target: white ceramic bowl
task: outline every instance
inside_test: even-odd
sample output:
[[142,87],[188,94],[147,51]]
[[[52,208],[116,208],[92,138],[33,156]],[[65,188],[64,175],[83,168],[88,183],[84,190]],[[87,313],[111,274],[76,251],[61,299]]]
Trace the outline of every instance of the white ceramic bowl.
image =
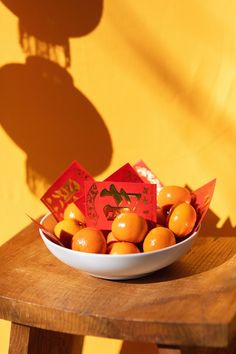
[[[46,246],[52,254],[62,262],[74,268],[88,273],[93,276],[101,278],[114,280],[129,279],[141,277],[165,267],[171,264],[188,252],[197,236],[198,231],[194,232],[191,236],[177,244],[163,249],[151,252],[135,254],[116,255],[102,254],[97,254],[80,252],[68,249],[54,243],[47,238],[41,229],[39,231],[42,239]],[[42,218],[41,223],[48,229],[52,231],[56,222],[53,216],[49,213]]]

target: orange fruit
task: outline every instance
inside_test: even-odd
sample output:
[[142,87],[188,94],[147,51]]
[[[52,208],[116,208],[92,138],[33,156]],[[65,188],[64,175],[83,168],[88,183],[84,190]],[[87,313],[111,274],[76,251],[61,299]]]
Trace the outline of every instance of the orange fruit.
[[64,219],[70,219],[70,218],[75,220],[84,224],[86,220],[84,215],[80,210],[74,203],[71,203],[65,208],[64,213]]
[[111,229],[114,236],[116,238],[120,241],[124,241],[137,243],[142,242],[147,232],[148,228],[146,221],[143,217],[133,212],[127,212],[119,214],[114,220],[113,220]]
[[118,242],[115,242],[110,244],[108,248],[108,253],[113,255],[116,254],[127,254],[136,253],[140,253],[140,251],[137,246],[133,243],[129,242],[122,241]]
[[157,196],[157,204],[160,208],[167,207],[172,206],[170,205],[178,204],[183,202],[187,202],[190,203],[191,201],[191,194],[186,188],[178,186],[164,186],[160,191]]
[[120,241],[116,238],[114,236],[112,232],[109,232],[108,236],[107,234],[107,244],[109,244],[113,242],[117,242]]
[[73,250],[90,253],[106,253],[106,251],[107,247],[105,238],[103,234],[100,230],[90,227],[87,227],[80,230],[73,236],[72,241],[72,250]]
[[193,206],[187,203],[182,203],[175,206],[174,205],[170,211],[170,212],[168,220],[168,226],[170,230],[172,230],[177,237],[184,237],[189,234],[190,234],[194,227],[197,218],[197,214]]
[[54,233],[61,241],[66,247],[71,248],[71,242],[73,235],[77,233],[82,227],[82,226],[72,219],[65,219],[67,220],[63,220],[57,223],[54,228]]
[[148,252],[157,250],[165,248],[173,245],[176,244],[176,240],[174,235],[172,231],[169,229],[165,227],[160,226],[152,229],[147,235],[144,240],[143,245],[143,250],[144,252]]

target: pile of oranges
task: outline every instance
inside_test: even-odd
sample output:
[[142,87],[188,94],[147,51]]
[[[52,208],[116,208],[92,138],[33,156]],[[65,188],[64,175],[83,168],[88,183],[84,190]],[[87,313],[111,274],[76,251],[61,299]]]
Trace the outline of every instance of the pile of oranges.
[[91,227],[87,227],[85,217],[74,203],[69,204],[64,212],[64,219],[56,224],[54,231],[55,234],[66,247],[78,251],[91,253],[126,254],[154,251],[174,245],[180,240],[190,235],[196,225],[197,213],[193,205],[193,195],[186,188],[178,186],[166,186],[161,189],[157,196],[157,221],[155,225],[149,223],[141,216],[131,211],[125,209],[112,221],[111,231],[104,231]]

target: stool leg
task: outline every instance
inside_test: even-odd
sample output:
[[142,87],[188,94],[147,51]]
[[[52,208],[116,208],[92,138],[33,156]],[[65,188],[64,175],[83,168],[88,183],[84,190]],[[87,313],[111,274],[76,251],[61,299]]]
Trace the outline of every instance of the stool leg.
[[24,326],[13,323],[11,325],[10,341],[8,354],[28,354],[29,336],[30,332],[29,327]]
[[83,336],[76,336],[69,334],[45,330],[33,327],[24,326],[16,323],[12,323],[11,330],[9,350],[9,354],[60,354],[64,353],[69,354],[81,353],[83,345]]

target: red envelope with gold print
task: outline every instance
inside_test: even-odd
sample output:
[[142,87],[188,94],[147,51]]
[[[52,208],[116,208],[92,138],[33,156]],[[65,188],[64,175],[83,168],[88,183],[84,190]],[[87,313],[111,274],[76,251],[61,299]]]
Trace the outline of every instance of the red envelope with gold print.
[[142,183],[144,182],[143,180],[135,170],[129,163],[126,163],[125,165],[120,168],[111,175],[104,180],[107,181],[126,182]]
[[66,206],[72,202],[74,202],[83,213],[85,213],[84,186],[85,181],[93,181],[93,177],[76,161],[73,161],[69,166],[53,184],[42,197],[41,200],[47,207],[51,211],[55,218],[59,221],[63,219],[63,214]]
[[163,186],[162,182],[161,182],[147,165],[141,160],[137,162],[136,162],[133,167],[134,169],[144,182],[147,183],[156,184],[157,188],[157,194]]
[[216,179],[213,179],[213,180],[204,185],[193,192],[194,199],[193,199],[192,203],[197,212],[197,221],[194,229],[196,230],[199,226],[204,217],[208,210],[212,199],[215,187],[216,181]]
[[142,216],[146,219],[151,221],[156,222],[156,185],[153,184],[139,183],[119,182],[109,181],[102,182],[85,182],[86,217],[86,222],[88,226],[92,226],[100,229],[109,230],[114,219],[124,208],[133,211]]

